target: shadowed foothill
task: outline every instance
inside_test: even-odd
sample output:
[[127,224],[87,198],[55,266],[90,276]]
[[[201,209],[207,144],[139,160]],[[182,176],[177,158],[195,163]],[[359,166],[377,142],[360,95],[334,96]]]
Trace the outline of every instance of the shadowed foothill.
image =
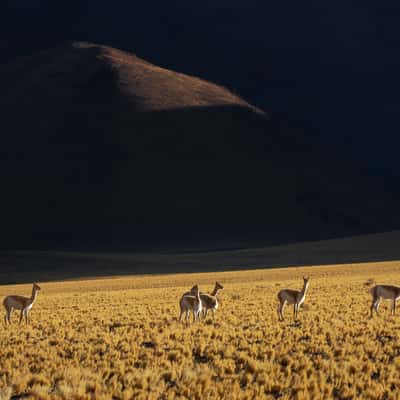
[[2,248],[89,249],[132,249],[168,240],[177,242],[196,243],[206,240],[261,240],[278,243],[345,235],[389,228],[397,224],[392,212],[394,202],[379,187],[370,183],[356,167],[334,161],[336,156],[304,132],[294,131],[225,88],[209,82],[153,65],[132,54],[109,47],[75,41],[10,62],[0,67],[0,106],[2,110],[2,149],[0,176],[2,183],[1,208],[6,210],[0,230]]

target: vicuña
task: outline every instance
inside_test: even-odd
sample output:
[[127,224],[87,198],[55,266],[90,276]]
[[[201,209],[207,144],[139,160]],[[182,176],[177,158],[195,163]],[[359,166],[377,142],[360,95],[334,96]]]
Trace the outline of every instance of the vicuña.
[[293,315],[294,319],[296,320],[298,313],[299,308],[304,301],[309,285],[309,277],[303,277],[304,282],[303,287],[301,291],[289,289],[285,289],[281,290],[278,294],[279,305],[278,306],[278,314],[279,320],[283,320],[283,313],[284,307],[286,303],[293,304],[294,308]]
[[181,297],[180,302],[180,315],[179,319],[181,322],[184,312],[185,314],[185,320],[188,321],[191,310],[193,313],[193,321],[199,319],[202,309],[202,302],[200,298],[200,294],[199,289],[197,284],[191,289],[190,294],[185,294]]
[[378,310],[381,299],[388,300],[392,300],[391,311],[392,315],[395,315],[396,306],[396,302],[400,297],[400,287],[391,285],[376,285],[369,290],[372,296],[372,303],[370,309],[371,313],[370,315],[372,318],[374,309],[378,315]]
[[[218,282],[216,282],[213,290],[210,295],[206,293],[200,292],[200,297],[202,304],[202,316],[205,317],[207,316],[208,310],[212,310],[213,314],[213,318],[215,316],[215,312],[218,308],[219,304],[217,296],[219,291],[223,289],[223,286]],[[192,293],[193,287],[190,291],[185,293],[184,296],[187,295],[194,295],[193,291]]]
[[19,323],[20,321],[20,324],[24,316],[26,324],[28,324],[29,317],[29,313],[32,307],[36,300],[38,292],[42,289],[40,287],[37,283],[33,283],[32,292],[31,297],[27,297],[16,295],[12,295],[8,296],[3,300],[3,304],[5,308],[6,312],[5,317],[5,323],[11,324],[11,316],[13,309],[19,310],[21,311]]

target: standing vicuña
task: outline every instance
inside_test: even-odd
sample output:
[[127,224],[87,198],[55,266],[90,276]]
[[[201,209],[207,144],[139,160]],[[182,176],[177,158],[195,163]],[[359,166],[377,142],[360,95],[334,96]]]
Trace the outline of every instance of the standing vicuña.
[[193,313],[193,321],[196,321],[199,317],[202,310],[202,303],[200,297],[198,285],[195,285],[190,292],[192,294],[185,294],[181,297],[180,302],[180,315],[179,320],[181,320],[184,313],[186,313],[185,319],[186,321],[189,319],[190,311],[194,312]]
[[297,319],[298,312],[300,305],[304,302],[306,294],[309,284],[309,277],[303,277],[304,282],[303,287],[301,291],[289,289],[285,289],[281,290],[278,294],[279,303],[278,310],[278,314],[279,320],[283,320],[283,310],[286,303],[293,304],[294,308],[294,319]]
[[[212,310],[213,314],[213,318],[215,316],[215,312],[218,308],[219,304],[217,297],[218,293],[218,291],[223,289],[223,286],[218,282],[216,282],[213,290],[211,294],[200,292],[200,297],[202,304],[202,314],[205,318],[207,315],[208,310]],[[194,287],[190,291],[185,293],[184,296],[189,295],[194,295],[193,291]]]
[[392,301],[391,311],[392,315],[395,315],[396,304],[396,300],[400,298],[400,287],[391,285],[376,285],[369,290],[372,296],[372,303],[370,309],[371,313],[370,316],[373,317],[373,311],[374,309],[378,315],[378,310],[381,298]]
[[211,294],[201,293],[200,292],[200,296],[202,303],[203,310],[203,314],[206,319],[208,311],[208,310],[212,310],[213,316],[214,317],[215,316],[215,312],[218,308],[219,304],[217,296],[218,295],[218,291],[223,289],[223,286],[218,282],[216,282],[215,285],[214,289]]
[[41,290],[40,286],[34,282],[32,290],[32,294],[30,298],[22,296],[16,295],[12,295],[8,296],[3,300],[3,304],[5,308],[6,312],[5,318],[5,323],[12,324],[10,319],[13,309],[21,310],[20,318],[19,322],[21,323],[23,317],[25,317],[25,322],[28,323],[28,319],[29,313],[37,297],[37,292]]

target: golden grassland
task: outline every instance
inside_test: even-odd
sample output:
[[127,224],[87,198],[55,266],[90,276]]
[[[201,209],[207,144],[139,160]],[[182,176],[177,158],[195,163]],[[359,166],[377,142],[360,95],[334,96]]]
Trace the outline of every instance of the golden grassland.
[[[155,399],[190,398],[252,399],[256,398],[281,399],[396,399],[400,397],[400,316],[390,316],[389,307],[382,304],[380,316],[369,319],[370,296],[368,290],[370,282],[400,283],[400,266],[395,262],[213,273],[129,277],[41,284],[42,290],[31,313],[31,326],[17,325],[18,317],[14,314],[12,327],[0,326],[0,399],[18,398],[47,399]],[[215,318],[187,325],[177,321],[179,296],[197,282],[203,291],[211,291],[216,279],[226,286],[220,296],[222,304]],[[292,319],[292,309],[286,308],[285,321],[279,324],[277,314],[277,292],[284,287],[301,288],[303,275],[310,275],[310,289],[296,324]],[[30,285],[0,286],[0,297],[14,293],[29,295]]]

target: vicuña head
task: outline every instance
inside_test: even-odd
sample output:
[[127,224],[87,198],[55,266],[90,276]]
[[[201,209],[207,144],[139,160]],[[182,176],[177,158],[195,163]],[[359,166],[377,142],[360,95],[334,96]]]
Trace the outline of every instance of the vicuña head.
[[41,289],[41,287],[37,284],[39,283],[34,282],[33,285],[33,289],[37,291],[40,291]]
[[194,295],[197,295],[199,292],[199,288],[197,284],[195,285],[190,289],[190,293]]
[[218,292],[218,291],[223,289],[223,285],[221,285],[218,281],[217,283],[216,281],[215,286],[212,292],[211,291],[211,296],[217,296]]

